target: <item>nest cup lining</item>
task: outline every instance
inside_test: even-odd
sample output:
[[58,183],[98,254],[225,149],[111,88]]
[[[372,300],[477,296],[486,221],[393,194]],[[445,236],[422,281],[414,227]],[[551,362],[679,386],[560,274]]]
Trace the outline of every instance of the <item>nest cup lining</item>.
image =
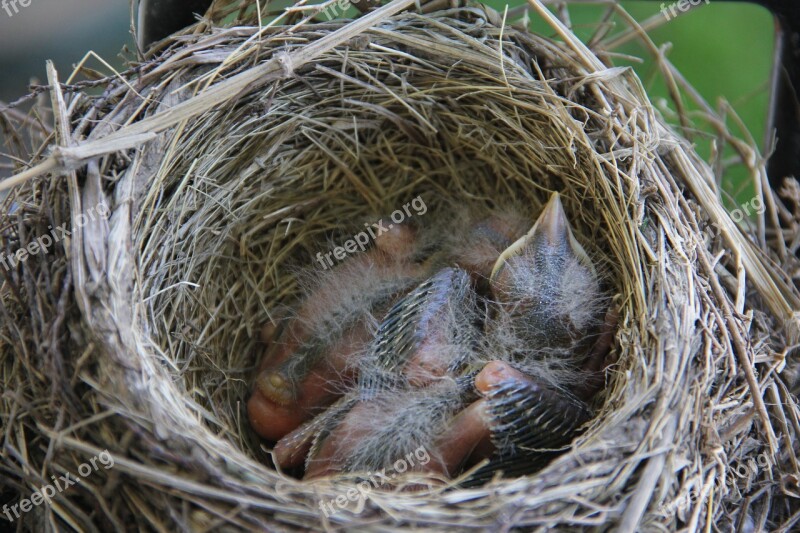
[[[315,527],[321,520],[346,526],[489,527],[513,515],[515,526],[596,524],[598,515],[645,528],[697,524],[703,504],[671,507],[677,512],[658,513],[704,485],[708,470],[717,467],[719,446],[731,457],[756,455],[768,442],[755,426],[742,426],[748,388],[731,353],[730,331],[751,335],[745,356],[768,358],[765,347],[781,335],[735,316],[723,323],[719,291],[709,281],[708,254],[723,241],[707,238],[708,215],[683,198],[682,183],[705,182],[704,165],[653,113],[637,79],[628,70],[589,75],[568,46],[510,28],[500,29],[496,12],[465,7],[423,17],[409,13],[396,16],[262,90],[244,94],[162,134],[125,158],[108,158],[82,172],[84,205],[92,193],[108,199],[113,211],[106,233],[85,232],[84,256],[103,259],[88,263],[90,283],[79,284],[65,320],[72,335],[60,363],[88,400],[65,394],[71,433],[57,439],[64,468],[105,447],[117,458],[114,474],[85,480],[98,490],[76,496],[68,517],[85,526],[97,501],[124,485],[115,507],[106,504],[97,521],[153,525],[159,516],[192,528],[228,521],[240,527]],[[538,474],[469,491],[418,493],[371,493],[363,508],[323,518],[317,503],[334,499],[352,486],[347,479],[300,483],[270,469],[242,411],[256,359],[257,330],[278,305],[291,305],[299,290],[297,268],[316,268],[315,255],[420,196],[431,218],[456,206],[523,205],[534,219],[553,190],[560,192],[573,227],[621,297],[622,311],[617,341],[619,360],[599,414],[571,449]],[[87,129],[93,112],[111,110],[90,134],[96,136],[141,112],[151,116],[193,96],[194,84],[237,49],[249,50],[227,65],[232,75],[275,53],[292,51],[342,26],[332,23],[299,28],[289,36],[281,26],[266,31],[261,40],[248,40],[258,28],[240,28],[191,36],[158,60],[159,74],[143,72],[136,89],[154,99],[148,108],[122,84],[106,92],[105,108],[87,100],[71,109]],[[17,198],[69,206],[68,187],[34,183]],[[71,263],[62,253],[30,259],[25,272],[34,279],[63,271]],[[718,521],[737,514],[742,492],[716,493],[710,514]],[[33,378],[17,396],[36,399],[59,388],[43,378]],[[10,314],[15,328],[45,338],[20,305]],[[56,427],[57,410],[41,403],[28,414],[44,427]],[[711,425],[728,439],[707,436],[703,408],[715,413]],[[42,438],[49,447],[56,437],[33,428],[16,439]],[[4,413],[22,412],[11,395],[5,395]],[[33,370],[39,362],[19,351],[20,366]],[[44,471],[47,458],[34,455],[35,471]],[[736,407],[713,411],[711,406],[733,402]],[[761,314],[758,298],[746,300]]]

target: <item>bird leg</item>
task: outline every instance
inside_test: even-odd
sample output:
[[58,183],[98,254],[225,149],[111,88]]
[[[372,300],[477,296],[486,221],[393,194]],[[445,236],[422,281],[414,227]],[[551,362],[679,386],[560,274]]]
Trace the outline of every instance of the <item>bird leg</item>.
[[618,323],[620,310],[617,305],[613,305],[607,312],[603,323],[600,328],[598,337],[591,349],[581,370],[587,374],[586,380],[577,386],[574,392],[579,398],[587,401],[604,388],[606,369],[616,362],[613,350],[614,338]]

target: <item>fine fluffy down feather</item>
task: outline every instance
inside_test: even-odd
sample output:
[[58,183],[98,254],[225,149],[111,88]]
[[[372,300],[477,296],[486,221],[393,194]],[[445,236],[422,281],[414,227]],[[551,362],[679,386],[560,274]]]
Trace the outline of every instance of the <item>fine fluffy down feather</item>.
[[511,475],[532,471],[572,440],[593,414],[587,402],[603,385],[602,373],[613,339],[615,320],[601,274],[573,234],[558,196],[554,194],[532,227],[518,208],[458,210],[425,223],[396,227],[370,250],[352,257],[326,272],[304,275],[304,297],[294,311],[286,313],[279,331],[272,331],[248,407],[252,426],[263,437],[276,442],[273,459],[284,469],[304,465],[307,479],[339,473],[384,470],[413,450],[424,449],[431,459],[414,470],[449,478],[488,458],[475,479],[485,480],[499,472]]

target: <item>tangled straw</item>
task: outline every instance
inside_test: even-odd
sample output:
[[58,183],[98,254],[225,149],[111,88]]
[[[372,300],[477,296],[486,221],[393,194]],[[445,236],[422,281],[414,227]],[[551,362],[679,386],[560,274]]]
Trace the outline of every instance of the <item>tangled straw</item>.
[[[120,78],[107,79],[102,96],[61,92],[55,68],[49,70],[56,136],[34,127],[27,136],[43,148],[30,151],[21,135],[11,139],[9,149],[25,162],[0,210],[3,253],[12,255],[57,224],[73,222],[94,205],[110,205],[111,218],[90,220],[57,248],[0,272],[0,340],[3,500],[13,502],[107,448],[115,467],[91,475],[19,519],[32,529],[49,524],[93,531],[115,528],[189,529],[426,528],[458,530],[490,527],[575,528],[610,524],[622,531],[711,527],[791,528],[798,519],[798,408],[785,377],[795,364],[786,353],[797,340],[798,292],[776,262],[790,263],[783,241],[771,249],[729,218],[708,166],[654,110],[632,70],[607,66],[536,0],[530,6],[554,28],[560,42],[529,33],[482,6],[449,7],[427,14],[400,11],[412,2],[396,1],[355,21],[312,22],[313,6],[297,5],[275,23],[256,25],[257,13],[232,0],[214,4],[209,20],[236,19],[228,28],[203,21]],[[256,331],[278,306],[289,303],[298,291],[296,264],[310,265],[327,240],[351,235],[350,222],[369,219],[421,194],[431,212],[450,204],[492,207],[514,198],[535,216],[551,191],[559,191],[571,220],[610,274],[622,307],[616,345],[618,360],[597,417],[567,453],[534,476],[497,481],[476,489],[400,491],[388,484],[348,509],[327,517],[318,507],[351,489],[354,476],[303,483],[267,467],[268,457],[244,421],[242,406],[255,362]],[[737,150],[758,185],[764,182],[763,162],[752,145],[735,139],[707,108],[707,119]],[[776,219],[776,201],[759,185],[763,206],[757,228]],[[731,477],[733,468],[759,457],[768,465]],[[688,87],[661,56],[658,63],[680,90]],[[408,475],[395,481],[420,486],[425,481]]]

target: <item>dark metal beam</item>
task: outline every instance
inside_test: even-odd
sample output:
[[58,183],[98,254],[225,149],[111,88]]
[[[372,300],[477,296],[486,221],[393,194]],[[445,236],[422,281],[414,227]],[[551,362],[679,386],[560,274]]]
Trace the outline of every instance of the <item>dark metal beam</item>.
[[138,5],[137,40],[139,46],[143,51],[150,45],[192,24],[195,20],[196,15],[203,15],[211,4],[213,0],[140,0]]

